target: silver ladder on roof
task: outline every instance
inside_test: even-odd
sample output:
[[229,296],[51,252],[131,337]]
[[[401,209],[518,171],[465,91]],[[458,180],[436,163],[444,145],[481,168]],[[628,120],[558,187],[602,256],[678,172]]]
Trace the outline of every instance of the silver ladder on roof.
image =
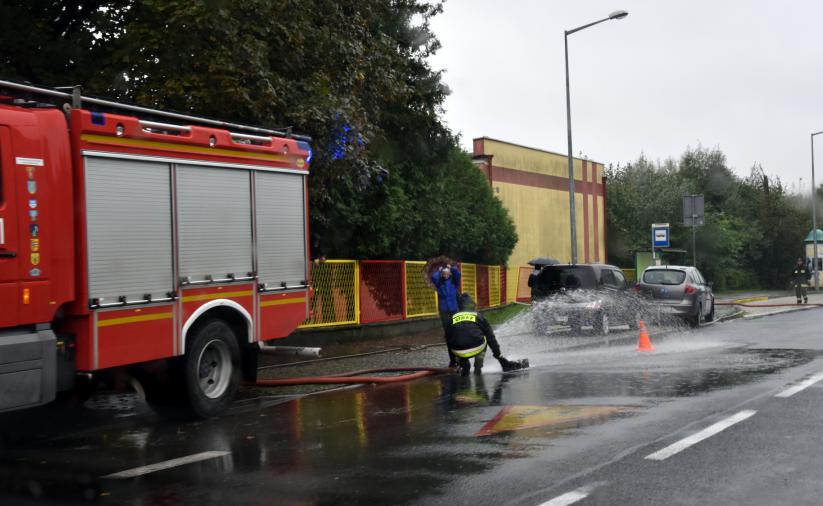
[[[28,93],[41,95],[70,100],[72,108],[81,108],[83,103],[162,117],[232,130],[239,130],[272,136],[291,138],[308,142],[312,139],[307,136],[293,134],[288,130],[275,130],[212,119],[156,109],[91,97],[82,96],[80,86],[74,86],[71,93],[64,92],[54,89],[44,88],[2,80],[0,80],[0,91],[7,89]],[[236,137],[244,137],[244,134],[232,134]],[[169,127],[175,125],[163,125]],[[245,136],[251,138],[254,136]]]

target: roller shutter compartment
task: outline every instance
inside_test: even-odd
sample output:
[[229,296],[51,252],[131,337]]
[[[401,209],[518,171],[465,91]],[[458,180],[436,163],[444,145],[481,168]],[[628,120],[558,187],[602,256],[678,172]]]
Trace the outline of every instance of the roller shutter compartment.
[[246,277],[252,270],[252,239],[250,175],[247,170],[217,168],[180,164],[177,168],[177,202],[180,276],[195,281],[206,280],[208,275],[215,279],[222,279],[231,274],[237,277]]
[[90,299],[100,299],[101,303],[117,302],[120,297],[125,297],[127,301],[142,301],[148,293],[155,299],[166,297],[174,288],[172,250],[172,225],[170,169],[168,164],[89,157],[85,161],[88,256]]
[[289,287],[302,285],[306,279],[306,258],[304,180],[304,175],[272,172],[257,172],[255,183],[256,190],[258,271],[260,283],[269,289],[282,287],[283,282]]

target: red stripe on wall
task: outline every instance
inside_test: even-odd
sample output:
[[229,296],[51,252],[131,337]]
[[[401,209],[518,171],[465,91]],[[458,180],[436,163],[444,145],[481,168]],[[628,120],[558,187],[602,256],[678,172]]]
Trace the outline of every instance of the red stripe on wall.
[[[603,225],[604,233],[603,231],[604,241],[604,255],[603,260],[604,262],[608,261],[608,229],[607,222],[608,224],[607,205],[607,198],[604,190],[602,194],[603,198]],[[601,186],[605,191],[605,187],[607,179],[604,175],[601,180],[602,182]]]
[[[561,191],[568,191],[568,177],[563,177],[536,173],[512,169],[496,165],[492,165],[492,169],[493,181],[534,187],[551,189]],[[594,194],[603,196],[603,188],[602,184],[596,184]],[[583,193],[584,190],[580,182],[576,180],[575,193]]]
[[587,174],[588,170],[588,165],[586,160],[582,160],[582,168],[581,175],[582,181],[581,188],[582,192],[583,216],[583,239],[584,259],[585,263],[591,263],[590,252],[590,247],[589,232],[590,228],[589,223],[589,212],[588,199],[590,191]]
[[594,262],[601,262],[600,256],[599,225],[599,210],[597,194],[595,192],[597,177],[597,164],[593,163],[592,166],[592,180],[591,184],[593,196],[593,216],[594,238]]

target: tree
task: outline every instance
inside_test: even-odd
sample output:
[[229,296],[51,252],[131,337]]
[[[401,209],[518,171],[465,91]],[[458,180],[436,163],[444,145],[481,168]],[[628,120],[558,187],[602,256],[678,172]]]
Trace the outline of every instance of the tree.
[[[331,255],[348,257],[379,256],[422,258],[439,254],[443,247],[471,258],[504,263],[516,242],[513,225],[497,199],[478,189],[466,155],[456,152],[457,141],[438,117],[448,90],[426,59],[441,46],[429,29],[429,19],[442,11],[442,3],[413,0],[189,0],[33,1],[11,0],[0,5],[0,41],[6,51],[0,62],[0,75],[39,83],[81,84],[87,93],[163,108],[271,127],[288,127],[313,137],[314,156],[310,178],[311,227],[326,240]],[[473,230],[449,235],[446,226],[430,226],[431,221],[462,220],[466,207],[479,208]],[[444,195],[441,180],[450,179],[452,186]],[[472,194],[477,200],[467,204],[461,194]],[[474,235],[487,238],[482,245]]]
[[690,193],[702,193],[705,197],[706,224],[696,230],[698,267],[720,290],[759,287],[781,288],[786,286],[789,271],[795,259],[803,255],[802,242],[809,228],[809,204],[803,198],[788,194],[779,179],[768,177],[762,167],[756,164],[748,178],[740,179],[728,168],[725,157],[720,149],[688,148],[677,162],[671,159],[661,163],[652,163],[641,155],[638,160],[624,167],[610,168],[608,172],[607,203],[610,262],[631,266],[635,250],[649,250],[649,225],[654,222],[668,222],[672,224],[672,246],[690,251],[682,263],[690,263],[692,252],[691,228],[682,226],[681,196]]

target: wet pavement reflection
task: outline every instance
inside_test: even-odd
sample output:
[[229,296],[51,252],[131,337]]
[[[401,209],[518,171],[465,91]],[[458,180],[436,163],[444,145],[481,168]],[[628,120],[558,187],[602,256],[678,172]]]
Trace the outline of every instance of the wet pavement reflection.
[[[813,352],[786,350],[726,350],[714,354],[709,360],[648,361],[643,368],[613,360],[591,365],[588,370],[537,368],[509,374],[491,373],[466,377],[449,375],[407,383],[344,389],[292,399],[262,409],[254,403],[241,404],[223,418],[202,422],[173,422],[159,418],[131,394],[97,396],[80,409],[68,410],[51,407],[0,418],[3,435],[0,451],[0,503],[27,498],[80,501],[97,500],[113,504],[192,504],[220,502],[230,504],[394,504],[429,498],[464,485],[462,478],[484,472],[509,460],[529,457],[550,448],[556,439],[594,429],[615,419],[634,416],[669,398],[691,396],[746,383],[785,368],[807,363],[816,356]],[[207,451],[229,451],[225,456],[123,480],[100,479],[107,474]]]

